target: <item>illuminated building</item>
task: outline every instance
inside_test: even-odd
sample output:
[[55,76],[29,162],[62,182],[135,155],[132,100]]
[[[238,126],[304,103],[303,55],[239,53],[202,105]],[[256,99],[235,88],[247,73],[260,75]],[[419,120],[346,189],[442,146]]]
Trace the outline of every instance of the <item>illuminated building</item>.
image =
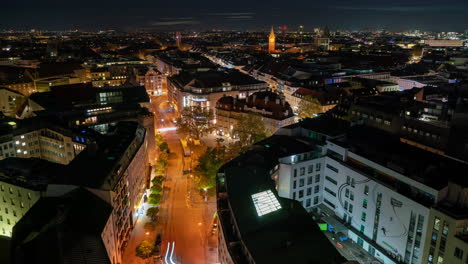
[[256,113],[261,115],[266,129],[272,134],[280,128],[295,123],[295,117],[288,102],[281,98],[276,93],[270,92],[256,92],[245,99],[241,99],[228,96],[222,97],[216,104],[216,122],[217,132],[220,134],[231,134],[239,119],[250,113]]
[[205,107],[214,110],[216,106],[216,102],[223,96],[230,96],[244,98],[257,91],[263,91],[267,89],[268,85],[236,70],[226,70],[208,71],[204,71],[193,73],[184,71],[177,75],[168,78],[168,99],[180,110],[185,107],[196,106]]
[[276,48],[276,46],[275,39],[276,39],[273,27],[272,25],[271,30],[269,36],[268,48],[268,52],[271,53],[275,52]]
[[180,32],[176,32],[175,36],[176,46],[179,48],[181,48],[182,36]]
[[162,92],[163,82],[164,82],[166,77],[156,70],[152,69],[154,68],[149,68],[147,72],[140,79],[140,84],[145,86],[146,92],[150,95],[161,95],[163,91]]
[[4,88],[0,87],[0,108],[3,114],[4,115],[10,117],[15,117],[16,115],[16,111],[23,102],[24,98],[25,98],[24,95],[19,92],[12,90],[8,88]]
[[250,150],[221,167],[217,175],[217,215],[219,229],[218,234],[218,261],[225,264],[250,263],[293,263],[297,264],[318,263],[341,264],[347,263],[346,261],[328,240],[298,201],[281,197],[276,191],[273,180],[278,177],[278,159],[284,156],[302,149],[301,144],[294,144],[285,137],[281,148],[261,142],[257,144]]
[[0,160],[11,157],[28,158],[38,158],[52,162],[62,164],[68,164],[85,148],[87,141],[84,137],[75,133],[71,131],[52,124],[49,122],[42,121],[38,118],[21,120],[17,119],[5,119],[0,124],[1,129],[0,152]]

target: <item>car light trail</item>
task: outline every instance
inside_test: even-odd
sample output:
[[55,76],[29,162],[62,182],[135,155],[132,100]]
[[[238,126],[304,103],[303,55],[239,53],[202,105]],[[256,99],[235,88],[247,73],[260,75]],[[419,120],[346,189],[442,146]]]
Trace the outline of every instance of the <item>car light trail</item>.
[[164,259],[166,264],[168,263],[168,259],[167,259],[170,248],[170,242],[168,242],[168,243],[165,256]]
[[165,128],[161,128],[157,130],[161,132],[169,131],[173,131],[177,129],[177,127],[167,127]]
[[173,258],[173,254],[175,247],[175,242],[173,242],[172,247],[170,258],[170,260],[171,264],[175,264],[175,263],[172,258]]

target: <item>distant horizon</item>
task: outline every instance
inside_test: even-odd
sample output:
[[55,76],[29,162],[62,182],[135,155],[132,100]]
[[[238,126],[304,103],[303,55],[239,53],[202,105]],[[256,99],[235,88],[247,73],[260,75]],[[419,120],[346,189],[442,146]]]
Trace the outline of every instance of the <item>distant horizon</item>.
[[352,0],[329,0],[325,1],[311,0],[294,0],[284,1],[276,0],[262,1],[238,0],[234,2],[209,0],[194,1],[190,0],[168,1],[156,0],[149,1],[141,0],[130,2],[122,0],[82,0],[78,2],[49,0],[24,0],[20,2],[9,1],[3,4],[0,13],[0,27],[6,29],[24,30],[33,29],[60,31],[77,29],[85,31],[114,30],[133,32],[140,30],[150,31],[203,30],[215,29],[226,30],[241,30],[264,31],[272,25],[286,25],[291,26],[304,25],[306,31],[316,27],[328,26],[332,30],[384,29],[393,32],[400,32],[412,29],[434,32],[462,32],[468,29],[468,1],[452,0],[441,1],[437,0]]

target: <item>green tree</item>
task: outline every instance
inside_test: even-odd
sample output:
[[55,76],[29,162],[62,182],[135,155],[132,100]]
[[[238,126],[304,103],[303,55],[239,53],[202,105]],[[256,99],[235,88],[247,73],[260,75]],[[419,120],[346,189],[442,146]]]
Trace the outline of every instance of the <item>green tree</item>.
[[157,206],[159,205],[162,199],[162,198],[161,194],[155,194],[153,193],[149,195],[148,202],[150,205]]
[[225,158],[224,151],[216,149],[209,148],[199,157],[197,166],[194,169],[194,173],[196,177],[196,182],[199,189],[210,189],[215,187],[216,181],[216,176],[217,172],[221,166],[225,163]]
[[231,148],[238,148],[241,152],[256,142],[260,141],[268,137],[270,133],[266,128],[261,115],[256,113],[247,113],[249,114],[242,115],[233,129],[233,134],[239,137],[238,143],[234,144]]
[[167,142],[163,141],[165,142],[162,142],[160,145],[159,143],[159,147],[160,151],[165,152],[169,152],[169,148]]
[[153,178],[152,183],[154,185],[162,185],[162,184],[164,181],[165,180],[164,177],[160,176],[157,176]]
[[180,118],[177,119],[178,128],[177,130],[178,132],[194,139],[198,140],[205,135],[209,133],[213,130],[212,120],[214,119],[213,111],[197,106],[193,107],[185,107],[181,112]]
[[144,224],[144,228],[145,232],[152,232],[156,230],[156,224],[153,222],[147,222]]
[[298,117],[301,118],[311,118],[316,116],[314,115],[322,112],[321,103],[314,97],[310,95],[306,95],[300,102],[298,108]]
[[153,253],[155,249],[155,241],[151,239],[146,239],[142,241],[141,241],[139,245],[136,248],[136,255],[141,258],[145,259],[150,257]]
[[156,165],[162,168],[166,168],[168,163],[168,153],[166,152],[160,152]]
[[156,219],[159,212],[159,208],[157,207],[152,207],[148,209],[147,208],[146,215],[146,216],[150,218],[151,219],[153,220],[151,221],[155,221],[155,219]]
[[153,185],[150,189],[151,193],[154,194],[152,193],[156,194],[160,194],[162,193],[162,189],[163,190],[161,185]]

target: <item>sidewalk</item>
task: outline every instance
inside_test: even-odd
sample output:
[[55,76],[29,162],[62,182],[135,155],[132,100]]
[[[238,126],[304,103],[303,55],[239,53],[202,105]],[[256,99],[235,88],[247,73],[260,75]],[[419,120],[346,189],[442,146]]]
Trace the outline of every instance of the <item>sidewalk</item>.
[[147,236],[144,229],[144,223],[151,221],[146,215],[146,210],[152,206],[146,203],[142,204],[144,214],[139,216],[133,230],[127,245],[125,249],[123,254],[122,261],[125,264],[147,264],[147,260],[144,260],[136,256],[136,248],[140,242],[146,238],[150,238],[155,239],[157,233],[153,231]]

